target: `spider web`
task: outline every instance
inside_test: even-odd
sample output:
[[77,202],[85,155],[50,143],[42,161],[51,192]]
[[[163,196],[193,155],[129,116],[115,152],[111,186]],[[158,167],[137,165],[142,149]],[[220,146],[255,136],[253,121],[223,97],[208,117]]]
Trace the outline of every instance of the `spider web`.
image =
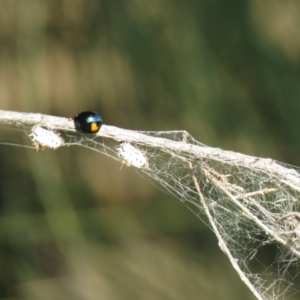
[[[253,157],[209,147],[202,144],[193,139],[186,131],[173,131],[169,132],[134,132],[134,142],[127,136],[121,134],[118,138],[105,136],[91,138],[84,135],[78,139],[78,134],[67,134],[65,138],[66,143],[82,146],[104,154],[119,161],[118,148],[121,141],[130,142],[133,147],[142,152],[148,161],[147,167],[137,168],[130,166],[141,175],[146,175],[152,181],[183,202],[199,216],[206,214],[210,227],[215,233],[219,241],[219,246],[229,258],[232,264],[242,279],[258,299],[283,299],[298,291],[290,287],[297,278],[300,253],[300,215],[299,208],[300,178],[298,170],[289,166],[272,160]],[[275,254],[270,259],[270,263],[266,266],[261,263],[260,259],[267,251]]]

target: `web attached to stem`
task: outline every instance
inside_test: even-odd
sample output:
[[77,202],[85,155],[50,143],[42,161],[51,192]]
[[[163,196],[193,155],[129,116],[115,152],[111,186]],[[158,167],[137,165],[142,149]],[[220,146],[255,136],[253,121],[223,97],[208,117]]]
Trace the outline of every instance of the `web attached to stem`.
[[[258,299],[286,299],[293,293],[300,293],[293,284],[297,280],[300,255],[300,176],[299,169],[272,160],[249,156],[206,146],[196,141],[186,131],[152,132],[138,132],[104,125],[97,135],[85,135],[74,132],[73,125],[65,120],[64,130],[53,122],[52,128],[60,131],[60,136],[63,140],[62,146],[75,145],[93,150],[101,153],[119,161],[146,177],[183,202],[201,218],[205,214],[208,220],[208,224],[216,235],[221,249],[228,257],[232,265],[244,282]],[[267,249],[275,255],[270,258],[270,265],[264,265],[259,261]],[[29,138],[31,128],[26,124],[24,131]],[[44,119],[39,119],[38,125],[46,128],[44,124]]]
[[[208,147],[194,140],[187,132],[181,131],[171,132],[134,132],[134,142],[124,135],[118,136],[118,140],[106,136],[90,138],[82,135],[78,141],[78,135],[73,136],[69,133],[66,137],[67,143],[76,144],[105,154],[123,163],[150,178],[152,182],[157,183],[168,192],[189,206],[200,218],[204,212],[207,216],[209,225],[215,233],[218,239],[220,247],[230,260],[233,266],[242,279],[258,299],[279,299],[288,297],[288,291],[297,275],[300,255],[300,214],[299,210],[300,176],[297,169],[270,159],[263,159]],[[264,254],[265,248],[273,248],[275,254],[271,261],[269,266],[263,266],[258,258]],[[120,152],[124,144],[130,145],[128,152]]]
[[[208,147],[196,141],[186,132],[145,132],[139,133],[148,138],[129,143],[139,153],[138,158],[142,154],[147,161],[144,165],[129,164],[142,174],[146,175],[156,182],[167,191],[186,204],[198,215],[204,212],[208,218],[210,226],[217,236],[221,248],[229,258],[234,267],[238,272],[241,278],[259,299],[278,299],[283,296],[288,296],[287,289],[291,284],[299,263],[300,253],[300,214],[299,209],[300,177],[298,171],[286,165],[267,159],[262,159]],[[123,161],[119,152],[119,142],[105,138],[88,139],[82,136],[80,145],[97,151],[114,158]],[[259,257],[266,249],[274,246],[276,253],[269,266],[260,266]]]

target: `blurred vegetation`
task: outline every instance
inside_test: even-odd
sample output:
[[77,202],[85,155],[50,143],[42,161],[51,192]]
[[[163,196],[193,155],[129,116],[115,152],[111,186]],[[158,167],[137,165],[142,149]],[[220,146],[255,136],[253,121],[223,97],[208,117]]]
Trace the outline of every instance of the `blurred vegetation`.
[[[1,109],[49,114],[70,117],[84,110],[94,110],[100,113],[106,124],[138,130],[187,130],[199,141],[209,145],[263,157],[269,157],[299,166],[300,137],[298,133],[300,109],[300,2],[293,0],[248,0],[211,1],[131,0],[126,1],[90,0],[34,0],[30,1],[2,0],[0,11],[0,89]],[[252,295],[240,280],[219,248],[212,232],[180,202],[163,193],[119,164],[94,152],[79,148],[67,148],[52,152],[48,150],[37,153],[20,148],[0,146],[0,299],[7,299],[211,299],[253,299]]]

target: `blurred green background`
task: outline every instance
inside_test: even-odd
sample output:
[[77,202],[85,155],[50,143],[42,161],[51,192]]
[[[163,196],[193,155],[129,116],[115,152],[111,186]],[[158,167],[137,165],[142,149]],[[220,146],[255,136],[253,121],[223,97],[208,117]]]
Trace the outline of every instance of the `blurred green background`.
[[[300,125],[300,2],[275,0],[213,0],[185,1],[157,0],[99,1],[87,0],[10,1],[0,0],[0,101],[2,110],[33,112],[71,117],[83,110],[98,111],[106,124],[136,130],[186,130],[199,141],[208,145],[262,157],[268,157],[299,166],[300,137],[298,133]],[[241,281],[218,246],[213,233],[179,201],[165,194],[124,167],[120,171],[120,163],[94,152],[78,147],[36,153],[23,148],[0,146],[0,299],[79,299],[93,300],[98,299],[254,299],[252,295]]]

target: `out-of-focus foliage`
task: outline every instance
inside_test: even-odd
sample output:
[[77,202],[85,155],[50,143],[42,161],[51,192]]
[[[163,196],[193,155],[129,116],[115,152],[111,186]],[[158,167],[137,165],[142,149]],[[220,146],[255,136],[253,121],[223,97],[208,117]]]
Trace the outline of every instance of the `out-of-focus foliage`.
[[[35,112],[71,117],[85,109],[98,111],[106,124],[139,130],[187,130],[199,141],[214,146],[259,156],[268,157],[299,165],[300,138],[298,133],[300,109],[300,1],[258,0],[174,1],[170,0],[86,1],[82,0],[42,1],[34,0],[30,1],[2,0],[0,10],[0,97],[1,109]],[[211,231],[178,201],[164,194],[123,167],[107,158],[80,148],[68,148],[37,153],[19,148],[0,146],[0,299],[231,299],[253,299],[221,252]]]

